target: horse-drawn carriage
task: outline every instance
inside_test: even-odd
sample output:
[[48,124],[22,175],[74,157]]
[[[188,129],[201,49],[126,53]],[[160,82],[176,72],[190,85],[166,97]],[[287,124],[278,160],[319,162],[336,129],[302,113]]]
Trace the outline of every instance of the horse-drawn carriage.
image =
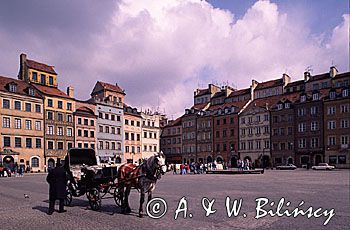
[[148,193],[148,200],[150,200],[152,196],[152,192],[155,188],[156,181],[160,179],[161,175],[166,172],[165,163],[165,156],[161,153],[157,154],[149,158],[138,166],[128,163],[129,164],[124,164],[117,170],[117,166],[101,166],[97,164],[96,155],[94,149],[70,149],[65,159],[65,169],[68,175],[67,194],[65,201],[65,205],[70,205],[72,201],[72,197],[78,197],[86,195],[92,210],[100,210],[102,199],[109,198],[113,198],[116,204],[121,207],[123,213],[129,213],[131,210],[129,206],[128,197],[132,188],[140,190],[141,195],[139,212],[141,217],[143,214],[143,205],[145,193]]
[[118,191],[117,184],[115,183],[117,176],[117,166],[98,166],[94,149],[70,149],[65,159],[65,169],[68,176],[67,189],[67,193],[65,201],[65,205],[69,206],[72,201],[72,197],[78,197],[86,195],[92,210],[100,210],[102,199],[114,197],[117,205],[121,205],[120,199],[118,197]]

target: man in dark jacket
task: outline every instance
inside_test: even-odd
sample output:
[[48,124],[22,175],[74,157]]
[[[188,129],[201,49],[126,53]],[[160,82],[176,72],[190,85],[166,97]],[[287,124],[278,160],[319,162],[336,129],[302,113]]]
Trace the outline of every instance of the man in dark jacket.
[[49,184],[49,209],[48,214],[51,215],[54,211],[55,202],[58,198],[59,202],[59,211],[60,213],[65,212],[64,207],[64,200],[66,197],[66,186],[67,182],[66,173],[64,169],[61,165],[60,161],[58,161],[55,168],[49,171],[48,175],[46,179]]

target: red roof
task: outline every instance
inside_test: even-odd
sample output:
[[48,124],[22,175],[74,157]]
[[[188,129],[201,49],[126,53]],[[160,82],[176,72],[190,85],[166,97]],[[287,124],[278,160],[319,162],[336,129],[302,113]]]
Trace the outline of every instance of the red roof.
[[192,106],[191,109],[196,109],[201,110],[205,108],[208,104],[209,103],[200,103],[202,104],[197,104]]
[[118,93],[125,94],[124,90],[116,84],[117,85],[112,85],[112,84],[99,81],[96,83],[100,83],[103,88],[107,90],[113,91]]
[[176,126],[181,125],[181,117],[180,117],[175,120],[170,122],[166,127]]
[[250,94],[250,88],[246,88],[246,89],[237,90],[232,92],[228,97],[240,96],[241,95]]
[[74,99],[70,97],[69,96],[57,88],[53,87],[44,86],[42,85],[34,84],[32,85],[42,93],[46,95],[53,96],[55,96],[65,98],[69,98]]
[[248,101],[239,101],[237,102],[230,102],[217,105],[213,105],[209,107],[209,110],[213,110],[224,109],[226,107],[232,107],[232,106],[236,107],[240,109],[242,109],[247,102],[248,104]]
[[348,77],[350,77],[350,72],[346,72],[344,73],[338,74],[333,78],[338,79]]
[[320,80],[329,79],[331,78],[329,73],[323,73],[325,74],[321,74],[312,76],[311,75],[309,81],[312,82],[312,81],[316,81]]
[[45,72],[57,75],[57,74],[54,69],[54,66],[50,66],[33,60],[28,59],[27,58],[26,63],[28,67],[36,70]]
[[277,79],[275,80],[271,80],[266,82],[258,83],[257,87],[255,88],[256,90],[268,88],[279,86],[283,85],[283,79]]
[[264,98],[259,98],[254,100],[247,106],[245,110],[247,110],[255,106],[257,107],[261,107],[266,108],[266,107],[270,109],[279,101],[284,97],[286,97],[283,95],[275,95],[277,96],[272,96]]
[[288,83],[286,87],[291,87],[300,85],[304,84],[304,80],[301,80],[297,81]]
[[[28,89],[32,87],[33,88],[35,87],[33,87],[24,81],[8,77],[0,76],[0,91],[5,92],[7,92],[14,93],[9,91],[9,84],[12,83],[16,84],[17,88],[16,94],[24,95],[29,96]],[[40,97],[40,96],[36,90],[35,91],[34,97]]]
[[198,92],[195,96],[195,97],[205,95],[206,94],[210,94],[210,90],[208,89],[197,89]]

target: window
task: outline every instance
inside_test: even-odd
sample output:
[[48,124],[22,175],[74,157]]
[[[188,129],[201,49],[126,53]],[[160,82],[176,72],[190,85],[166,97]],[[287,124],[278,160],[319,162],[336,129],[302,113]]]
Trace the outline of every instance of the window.
[[336,138],[333,136],[329,136],[328,139],[328,144],[329,146],[333,146],[336,145]]
[[349,112],[349,105],[348,104],[346,105],[341,105],[341,113],[345,113]]
[[121,133],[121,129],[119,128],[117,128],[117,134],[120,135]]
[[68,141],[67,146],[68,150],[72,148],[73,148],[73,143],[69,142]]
[[105,114],[105,119],[109,119],[109,114]]
[[318,100],[319,100],[319,94],[317,93],[315,93],[312,95],[313,101]]
[[25,129],[30,130],[32,129],[32,121],[30,120],[26,120],[25,123]]
[[84,148],[88,148],[88,143],[84,143]]
[[312,122],[311,123],[311,131],[315,131],[318,130],[318,122],[314,121]]
[[57,149],[59,150],[63,150],[64,149],[63,145],[64,147],[63,142],[57,142]]
[[335,106],[331,106],[329,107],[328,108],[328,115],[334,115],[336,112],[336,107]]
[[9,137],[3,137],[4,148],[5,147],[11,147],[11,138]]
[[111,116],[111,120],[114,121],[115,121],[115,115],[112,114]]
[[319,145],[319,139],[317,138],[311,138],[311,148],[317,148]]
[[50,85],[54,85],[54,80],[52,76],[49,76],[49,83]]
[[88,119],[84,119],[84,125],[88,126]]
[[35,94],[35,92],[33,88],[29,88],[28,90],[28,94],[31,96],[34,96]]
[[121,117],[119,116],[117,116],[117,121],[121,121]]
[[82,143],[78,143],[78,148],[82,148]]
[[277,106],[278,110],[282,110],[283,106],[283,104],[278,104]]
[[336,121],[328,121],[328,129],[335,129],[336,127]]
[[47,114],[47,119],[49,120],[53,120],[53,112],[48,111]]
[[72,115],[67,115],[67,122],[68,122],[72,123],[73,121]]
[[346,155],[339,155],[338,158],[338,164],[346,164]]
[[89,131],[88,130],[84,130],[84,137],[88,137]]
[[10,107],[10,101],[7,99],[3,99],[3,103],[2,107],[6,109],[9,109]]
[[298,116],[304,116],[305,114],[305,108],[299,108],[298,111]]
[[90,126],[94,126],[94,120],[90,120]]
[[54,135],[54,127],[52,126],[48,126],[47,133],[49,135]]
[[80,129],[78,129],[78,136],[82,136],[82,130]]
[[105,133],[109,133],[109,127],[107,125],[105,128]]
[[21,102],[19,101],[15,101],[15,105],[14,103],[15,107],[14,105],[15,109],[16,110],[21,110]]
[[129,122],[126,118],[125,120],[125,125],[128,125],[129,123]]
[[95,144],[93,143],[91,143],[90,146],[92,149],[95,149]]
[[47,144],[49,150],[50,148],[51,150],[54,149],[54,142],[53,141],[49,141],[47,142],[48,146]]
[[299,139],[299,148],[305,148],[306,146],[306,139]]
[[116,148],[115,142],[110,143],[112,144],[111,147],[112,150],[115,150]]
[[90,137],[94,137],[94,131],[90,131]]
[[129,153],[130,151],[129,150],[129,146],[125,146],[125,152]]
[[318,107],[314,106],[312,106],[310,111],[311,115],[316,115],[318,112]]
[[332,91],[331,91],[329,95],[330,99],[335,99],[336,95],[336,92]]
[[337,162],[337,156],[331,156],[333,155],[329,156],[329,164],[336,164]]
[[62,113],[58,113],[57,116],[58,121],[63,121],[63,114]]
[[81,125],[82,123],[82,119],[80,118],[78,118],[78,124]]
[[42,142],[40,138],[36,138],[36,148],[41,148],[41,144]]
[[73,129],[71,128],[67,128],[67,136],[71,137],[73,134]]
[[306,124],[304,123],[299,123],[298,126],[298,131],[301,132],[305,132],[306,130]]
[[21,140],[23,140],[19,137],[15,137],[15,147],[17,148],[21,148],[22,146]]
[[285,108],[288,108],[286,109],[290,108],[290,103],[285,103]]
[[319,89],[319,85],[320,84],[316,83],[314,84],[313,85],[313,90],[318,90]]
[[103,131],[103,126],[100,125],[99,128],[99,132],[102,133]]
[[129,133],[125,132],[125,140],[129,140]]
[[37,104],[35,106],[35,112],[37,113],[41,113],[41,105]]
[[99,114],[99,118],[103,119],[103,115],[100,111]]
[[41,84],[45,85],[46,83],[46,75],[45,74],[41,74]]
[[109,150],[110,148],[110,143],[108,142],[106,142],[106,148],[105,149]]
[[288,127],[288,135],[292,135],[293,133],[293,127]]
[[26,138],[26,148],[32,148],[32,138]]
[[115,127],[112,127],[111,129],[111,133],[114,134],[115,134]]
[[103,149],[103,142],[101,141],[99,141],[99,149]]
[[10,128],[10,118],[6,117],[3,117],[3,126],[2,124],[3,128]]
[[38,80],[37,76],[37,72],[32,72],[32,80],[35,82],[39,81]]
[[41,129],[41,121],[35,121],[35,130],[36,130],[40,131]]
[[342,97],[348,97],[349,95],[349,90],[348,89],[344,89],[342,92]]
[[59,136],[63,136],[63,127],[58,127],[57,130],[57,135]]
[[39,158],[37,157],[33,157],[31,160],[31,167],[34,168],[39,167]]
[[264,121],[269,121],[269,116],[270,115],[266,114],[264,116]]
[[302,95],[300,98],[301,103],[302,102],[305,102],[306,100],[306,95]]
[[62,101],[58,101],[58,107],[59,109],[63,109],[63,102]]
[[52,99],[48,99],[47,103],[48,105],[48,107],[53,107],[53,100]]
[[12,92],[16,92],[17,90],[17,85],[15,84],[10,84],[9,87],[9,91]]
[[341,119],[341,128],[348,128],[349,126],[349,120],[347,120],[343,119],[342,121]]
[[341,138],[341,145],[348,145],[348,140],[349,136],[345,135],[342,135]]
[[31,103],[25,103],[25,111],[27,112],[31,112]]

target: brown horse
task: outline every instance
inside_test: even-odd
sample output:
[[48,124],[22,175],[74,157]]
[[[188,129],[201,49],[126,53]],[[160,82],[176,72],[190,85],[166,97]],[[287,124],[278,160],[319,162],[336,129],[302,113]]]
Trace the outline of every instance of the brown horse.
[[165,158],[164,153],[159,153],[149,158],[144,162],[138,166],[130,163],[125,164],[121,166],[118,171],[118,183],[120,188],[120,192],[122,207],[122,213],[127,214],[131,212],[128,199],[130,192],[131,188],[137,189],[141,192],[140,198],[139,217],[143,217],[143,205],[145,198],[145,193],[148,193],[148,201],[152,200],[152,193],[155,188],[156,181],[160,179],[162,174],[166,173]]

